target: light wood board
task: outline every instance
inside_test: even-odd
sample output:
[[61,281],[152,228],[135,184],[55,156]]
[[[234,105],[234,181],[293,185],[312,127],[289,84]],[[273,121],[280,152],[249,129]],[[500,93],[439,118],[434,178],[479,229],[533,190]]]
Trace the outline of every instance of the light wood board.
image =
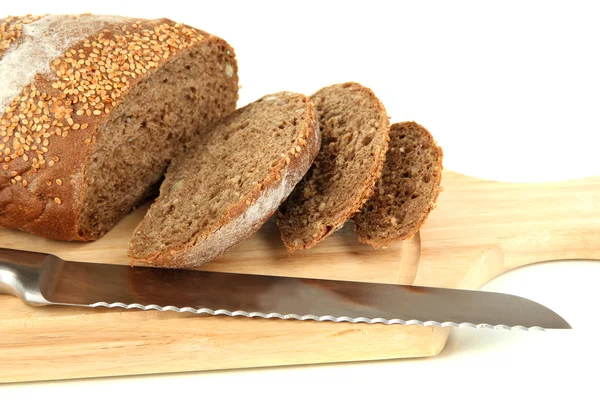
[[[0,382],[11,382],[190,371],[432,356],[442,351],[451,328],[251,319],[240,317],[206,317],[168,312],[49,307],[33,308],[8,295],[0,295]],[[566,182],[537,184],[517,184],[482,181],[445,170],[438,205],[418,234],[411,240],[380,251],[357,241],[350,223],[313,249],[289,255],[281,243],[274,223],[270,221],[257,233],[207,266],[211,270],[277,275],[475,289],[506,270],[539,261],[566,259],[600,259],[600,178],[588,178]],[[105,237],[93,243],[53,242],[16,231],[0,230],[0,247],[31,250],[55,254],[66,259],[110,263],[127,263],[126,250],[131,233],[145,210],[145,206],[130,215]]]

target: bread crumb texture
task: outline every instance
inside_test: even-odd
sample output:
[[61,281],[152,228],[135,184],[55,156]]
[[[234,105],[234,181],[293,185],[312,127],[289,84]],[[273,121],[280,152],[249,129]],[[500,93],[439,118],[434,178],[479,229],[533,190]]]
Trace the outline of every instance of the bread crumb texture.
[[440,191],[443,153],[429,132],[422,126],[412,121],[393,124],[391,128],[389,149],[381,178],[378,182],[373,195],[354,218],[356,232],[360,241],[379,248],[387,247],[394,243],[411,238],[417,232],[433,209]]
[[273,214],[313,163],[320,146],[320,136],[316,113],[310,99],[305,95],[288,92],[279,92],[265,96],[230,114],[190,145],[184,157],[177,158],[169,167],[158,198],[138,226],[130,243],[130,259],[136,264],[169,267],[198,267],[218,256],[257,230]]
[[311,96],[317,112],[322,136],[322,143],[320,151],[310,170],[279,209],[277,221],[284,244],[291,251],[311,248],[338,229],[357,212],[373,192],[374,187],[381,174],[389,140],[389,118],[383,105],[371,90],[357,83],[349,82],[325,87]]

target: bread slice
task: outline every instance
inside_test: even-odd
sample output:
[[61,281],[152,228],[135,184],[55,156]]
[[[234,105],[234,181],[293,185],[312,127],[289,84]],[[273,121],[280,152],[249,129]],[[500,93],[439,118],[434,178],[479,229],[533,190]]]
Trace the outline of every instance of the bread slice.
[[320,145],[320,136],[316,113],[308,96],[286,92],[281,92],[266,96],[232,113],[190,147],[184,156],[177,158],[168,169],[158,197],[134,232],[129,253],[132,263],[160,267],[191,268],[203,265],[255,232],[276,210],[307,171],[314,160]]
[[414,122],[395,123],[391,126],[390,143],[381,180],[377,184],[373,197],[367,201],[359,213],[354,217],[355,227],[359,240],[377,248],[386,247],[396,242],[410,238],[417,232],[435,205],[441,186],[443,153],[429,132],[422,126]]
[[79,241],[95,240],[103,235],[134,207],[151,195],[157,194],[159,183],[170,160],[183,150],[185,144],[208,125],[235,110],[238,97],[237,63],[233,49],[222,39],[197,29],[166,19],[144,19],[128,17],[84,14],[10,17],[0,21],[0,187],[0,226],[18,229],[51,239]]
[[317,110],[322,137],[321,149],[311,169],[279,209],[277,221],[283,242],[289,251],[311,248],[339,228],[360,209],[364,202],[372,195],[374,187],[381,174],[389,141],[389,119],[384,107],[371,90],[357,83],[350,82],[325,87],[314,94],[311,98]]

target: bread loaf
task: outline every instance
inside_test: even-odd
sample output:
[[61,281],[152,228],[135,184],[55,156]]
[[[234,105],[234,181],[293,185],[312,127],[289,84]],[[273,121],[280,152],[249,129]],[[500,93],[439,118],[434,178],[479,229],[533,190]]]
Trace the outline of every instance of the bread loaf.
[[130,243],[130,256],[132,264],[176,268],[194,268],[205,264],[252,234],[274,213],[312,164],[320,146],[320,134],[315,110],[308,96],[286,92],[281,92],[265,96],[227,116],[210,131],[197,139],[182,157],[176,158],[168,169],[158,197],[137,228]]
[[372,195],[374,187],[381,175],[389,139],[389,121],[385,108],[371,90],[357,83],[350,82],[330,86],[320,90],[311,97],[317,110],[322,137],[321,149],[311,169],[279,209],[277,221],[284,244],[291,251],[311,248],[338,229],[359,210],[366,200]]
[[0,226],[19,229],[52,239],[86,241],[97,239],[110,229],[127,213],[156,190],[169,161],[181,152],[187,142],[211,123],[234,110],[238,96],[237,65],[233,49],[222,39],[194,28],[165,19],[149,20],[110,16],[84,15],[8,17],[0,23]]
[[440,189],[443,153],[429,132],[422,126],[414,122],[395,123],[391,127],[390,144],[381,178],[378,182],[373,196],[368,200],[354,219],[356,232],[360,241],[378,248],[389,246],[394,243],[410,238],[418,231],[435,205]]

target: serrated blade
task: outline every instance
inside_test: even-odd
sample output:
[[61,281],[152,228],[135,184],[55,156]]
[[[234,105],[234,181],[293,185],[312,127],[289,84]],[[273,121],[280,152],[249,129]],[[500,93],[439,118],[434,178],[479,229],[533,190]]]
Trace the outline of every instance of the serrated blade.
[[533,301],[514,295],[477,291],[400,285],[241,274],[204,271],[166,269],[63,261],[54,257],[57,262],[46,262],[40,278],[40,291],[43,297],[52,304],[185,312],[200,314],[340,322],[446,326],[506,329],[569,329],[570,325],[555,312]]

